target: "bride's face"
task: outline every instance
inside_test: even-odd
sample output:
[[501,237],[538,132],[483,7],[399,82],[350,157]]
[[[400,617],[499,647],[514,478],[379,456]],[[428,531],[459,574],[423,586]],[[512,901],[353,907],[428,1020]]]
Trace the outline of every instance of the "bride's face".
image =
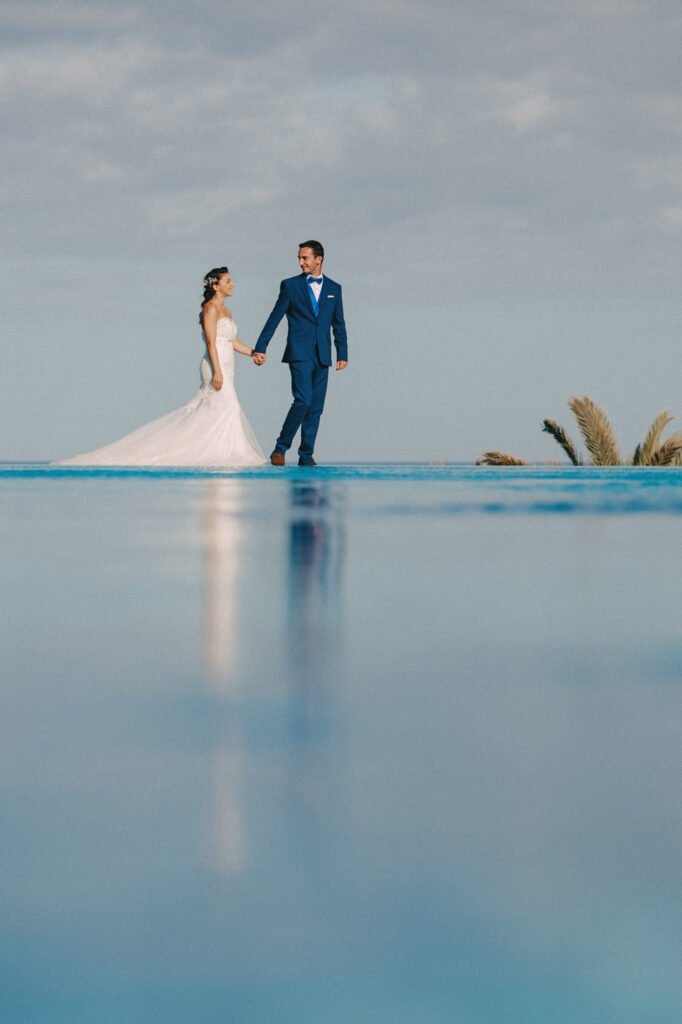
[[230,273],[221,275],[215,286],[216,294],[224,298],[229,298],[233,292],[233,283]]

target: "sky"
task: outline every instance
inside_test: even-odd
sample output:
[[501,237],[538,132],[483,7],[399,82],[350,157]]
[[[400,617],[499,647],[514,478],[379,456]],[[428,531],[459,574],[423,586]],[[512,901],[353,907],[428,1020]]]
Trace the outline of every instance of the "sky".
[[[541,429],[543,417],[555,418],[576,433],[566,401],[586,393],[608,411],[626,453],[633,449],[658,411],[669,408],[682,429],[680,252],[682,240],[682,100],[679,52],[682,12],[677,0],[419,0],[327,0],[84,3],[77,0],[0,0],[0,66],[2,265],[0,460],[63,458],[108,442],[188,401],[197,390],[202,344],[197,319],[205,272],[227,263],[236,283],[231,307],[243,341],[253,345],[277,297],[280,279],[297,274],[297,242],[318,237],[328,250],[324,270],[343,285],[350,354],[349,369],[332,375],[316,453],[320,461],[473,461],[491,447],[539,461],[563,456]],[[280,362],[286,330],[281,326],[262,369],[240,358],[236,380],[242,404],[266,452],[270,450],[290,401],[288,371]]]

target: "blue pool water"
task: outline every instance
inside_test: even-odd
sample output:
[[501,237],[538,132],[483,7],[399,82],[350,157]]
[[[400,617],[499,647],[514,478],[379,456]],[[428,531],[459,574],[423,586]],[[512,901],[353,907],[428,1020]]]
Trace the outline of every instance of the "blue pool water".
[[682,470],[353,466],[224,473],[0,465],[1,638],[0,799],[0,1021],[4,1024],[503,1024],[675,1024],[682,1018],[682,796],[682,635],[680,624]]

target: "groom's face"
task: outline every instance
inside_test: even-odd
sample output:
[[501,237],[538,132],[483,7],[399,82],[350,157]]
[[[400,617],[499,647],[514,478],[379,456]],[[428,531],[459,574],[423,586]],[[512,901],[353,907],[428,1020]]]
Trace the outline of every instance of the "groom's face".
[[323,257],[313,255],[313,250],[308,247],[299,248],[298,255],[298,259],[300,268],[303,273],[319,277],[321,272]]

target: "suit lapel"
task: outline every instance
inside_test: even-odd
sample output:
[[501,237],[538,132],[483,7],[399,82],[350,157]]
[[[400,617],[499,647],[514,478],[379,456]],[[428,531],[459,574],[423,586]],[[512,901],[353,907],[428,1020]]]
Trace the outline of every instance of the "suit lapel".
[[[303,295],[303,300],[313,319],[318,319],[320,303],[318,303],[318,316],[316,316],[312,302],[311,291],[307,282],[307,274],[302,274],[300,278]],[[322,292],[319,298],[322,299]]]

